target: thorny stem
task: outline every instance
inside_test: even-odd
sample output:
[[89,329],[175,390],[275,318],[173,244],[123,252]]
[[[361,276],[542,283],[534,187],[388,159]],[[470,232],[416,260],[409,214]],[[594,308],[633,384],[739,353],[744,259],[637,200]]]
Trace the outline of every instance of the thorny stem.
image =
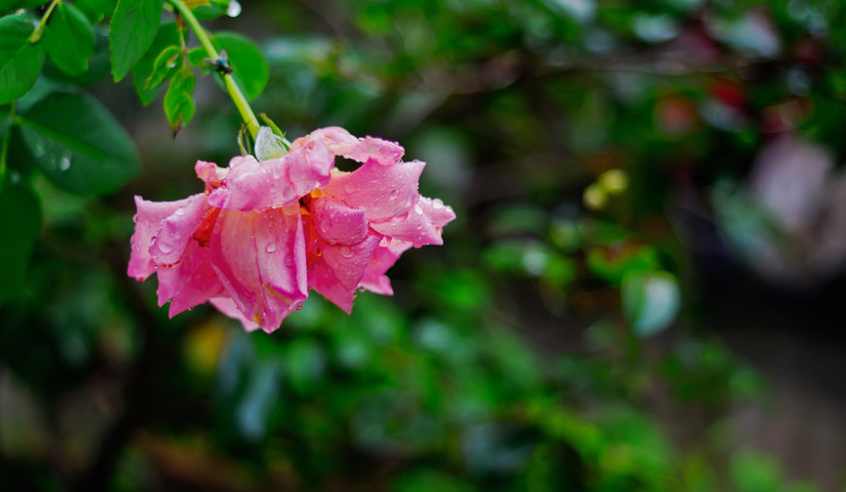
[[[259,128],[259,123],[248,102],[233,78],[231,74],[222,74],[225,87],[230,96],[242,117],[253,138],[256,138]],[[184,19],[190,27],[210,58],[216,60],[220,58],[219,54],[213,45],[206,31],[200,24],[189,8],[180,0],[166,0]]]
[[29,40],[30,43],[37,43],[41,38],[48,21],[51,16],[57,5],[61,3],[61,0],[53,0],[48,9],[42,17],[37,28],[30,37]]

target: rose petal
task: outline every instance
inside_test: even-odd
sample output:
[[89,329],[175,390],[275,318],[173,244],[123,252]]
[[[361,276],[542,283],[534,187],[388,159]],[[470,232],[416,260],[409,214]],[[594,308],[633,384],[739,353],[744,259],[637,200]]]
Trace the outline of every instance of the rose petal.
[[203,161],[198,161],[195,165],[195,171],[198,177],[206,183],[206,194],[217,188],[222,184],[230,169],[220,168],[214,163]]
[[220,214],[211,237],[210,246],[211,262],[221,282],[240,310],[247,318],[257,322],[267,333],[277,329],[286,316],[300,307],[307,294],[307,281],[304,237],[299,209],[297,205],[287,208],[269,209],[262,212],[240,212],[223,210]]
[[382,165],[391,165],[398,162],[404,154],[404,149],[398,143],[371,137],[367,137],[360,139],[353,136],[343,128],[335,127],[331,127],[317,130],[306,137],[297,140],[292,145],[302,145],[310,139],[322,139],[333,154],[342,156],[360,162],[365,162],[372,158]]
[[207,202],[207,197],[203,193],[187,198],[184,206],[177,208],[171,215],[161,222],[157,235],[150,248],[150,254],[157,265],[169,265],[177,263],[181,257],[187,245],[207,214],[211,209]]
[[349,245],[361,242],[366,237],[368,229],[364,208],[352,208],[325,198],[318,198],[312,202],[313,219],[317,232],[322,240],[329,244],[340,244]]
[[233,300],[228,297],[217,297],[209,299],[209,302],[223,314],[229,317],[240,321],[243,325],[246,331],[251,332],[261,328],[258,324],[250,320],[243,315]]
[[337,305],[346,312],[350,312],[357,288],[366,269],[381,239],[379,236],[371,235],[358,244],[348,245],[331,245],[323,243],[319,240],[314,243],[316,248],[321,248],[320,260],[312,263],[309,273],[309,286]]
[[161,222],[174,213],[178,209],[185,206],[195,197],[190,197],[185,199],[171,202],[157,202],[147,201],[139,196],[135,196],[137,211],[134,220],[136,224],[134,233],[131,239],[131,255],[128,267],[127,274],[137,280],[142,281],[155,272],[155,264],[149,250],[158,232]]
[[424,212],[428,217],[433,226],[437,228],[442,228],[447,224],[456,218],[456,216],[451,206],[445,205],[442,200],[437,198],[433,199],[424,196],[420,196],[418,203],[420,204]]
[[171,318],[188,309],[207,301],[212,297],[225,296],[225,290],[218,278],[209,260],[209,253],[208,248],[200,247],[196,241],[192,241],[187,247],[179,263],[171,266],[159,266],[157,273],[159,287],[157,291],[160,307],[170,299],[169,315]]
[[432,223],[430,218],[419,201],[405,216],[393,218],[387,221],[370,224],[372,229],[385,236],[411,242],[416,247],[420,247],[424,245],[439,245],[443,244],[440,232]]
[[334,165],[334,158],[322,141],[316,140],[306,146],[293,149],[284,157],[261,162],[250,156],[234,158],[230,164],[230,171],[222,186],[211,192],[209,196],[209,203],[218,208],[242,211],[259,210],[292,204],[315,189],[328,184],[331,169]]
[[393,266],[402,253],[411,248],[412,244],[409,242],[398,240],[391,240],[387,238],[383,238],[375,251],[371,260],[366,268],[359,285],[360,287],[375,293],[385,295],[393,295],[393,290],[389,279],[385,274],[389,268]]
[[334,172],[328,186],[322,190],[323,194],[332,199],[343,203],[352,208],[365,207],[368,220],[385,220],[406,214],[419,197],[417,190],[419,177],[426,163],[415,161],[387,166],[380,165],[375,159],[370,159],[358,169],[350,173]]

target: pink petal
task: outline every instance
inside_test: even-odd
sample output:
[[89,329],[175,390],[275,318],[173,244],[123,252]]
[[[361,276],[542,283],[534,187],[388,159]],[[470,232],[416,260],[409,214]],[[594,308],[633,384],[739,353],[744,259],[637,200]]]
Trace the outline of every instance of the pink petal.
[[381,239],[379,236],[371,235],[358,244],[348,245],[328,245],[319,240],[315,242],[316,248],[321,248],[321,261],[313,262],[309,274],[309,286],[349,313],[351,309],[356,290],[367,267]]
[[131,256],[127,271],[128,275],[142,281],[155,272],[155,263],[149,252],[151,246],[158,232],[161,222],[171,215],[178,209],[185,206],[193,197],[173,202],[158,202],[146,201],[139,196],[135,196],[137,211],[134,220],[136,224],[134,233],[131,239]]
[[256,330],[261,327],[256,323],[250,320],[243,315],[233,300],[228,297],[216,297],[209,300],[212,305],[217,308],[220,312],[229,317],[240,321],[243,325],[246,331],[251,332]]
[[361,242],[366,237],[368,229],[364,208],[352,208],[325,198],[318,198],[312,202],[313,220],[320,238],[329,244],[340,244],[349,245]]
[[420,196],[418,203],[419,203],[428,217],[434,227],[438,228],[442,228],[447,224],[456,218],[456,216],[451,206],[445,205],[442,200],[437,198],[433,199],[424,196]]
[[338,282],[331,269],[325,263],[321,262],[310,270],[308,274],[309,282],[310,287],[321,294],[328,300],[336,305],[349,315],[351,312],[355,294],[354,289],[351,291],[343,286]]
[[290,207],[265,210],[261,212],[239,212],[227,210],[221,211],[211,237],[210,248],[211,262],[220,280],[240,310],[247,318],[256,322],[267,332],[271,332],[279,327],[286,316],[300,307],[307,296],[307,282],[304,234],[298,205]]
[[312,139],[322,139],[333,154],[342,156],[360,162],[365,162],[372,158],[382,165],[391,165],[398,162],[404,154],[404,149],[398,143],[371,137],[360,139],[353,136],[343,128],[335,127],[331,127],[317,130],[306,137],[296,140],[293,145],[301,145],[305,142]]
[[370,159],[358,169],[349,173],[334,172],[328,186],[322,190],[324,195],[332,199],[343,203],[352,208],[365,207],[368,220],[386,220],[396,216],[405,215],[416,201],[418,196],[417,188],[419,177],[426,163],[419,161],[399,163],[389,166],[380,165],[376,160]]
[[208,194],[213,190],[221,186],[229,171],[229,169],[221,168],[214,163],[202,161],[198,161],[195,165],[195,171],[198,177],[205,182],[206,186],[205,190]]
[[169,314],[170,318],[188,309],[205,302],[213,297],[217,297],[227,294],[218,278],[209,260],[209,253],[208,248],[200,247],[196,241],[192,241],[187,247],[181,259],[177,264],[169,266],[159,266],[157,273],[159,287],[157,292],[159,300],[159,306],[170,300]]
[[284,157],[261,162],[256,161],[253,157],[235,157],[230,164],[230,170],[222,186],[211,192],[209,196],[209,203],[218,208],[242,211],[259,210],[292,204],[315,189],[327,185],[330,178],[330,170],[334,165],[334,157],[322,142],[318,140],[292,150]]
[[391,240],[387,238],[383,238],[374,253],[372,258],[365,271],[360,282],[360,287],[378,294],[387,295],[393,295],[393,290],[389,279],[385,274],[389,268],[393,266],[402,253],[412,247],[412,243],[399,240]]
[[181,257],[187,245],[196,230],[211,209],[207,202],[207,197],[203,193],[186,198],[184,206],[178,208],[168,217],[162,221],[157,234],[149,250],[150,254],[158,266],[176,264]]
[[443,241],[441,237],[440,227],[436,227],[433,222],[434,217],[441,222],[446,218],[440,213],[435,217],[431,215],[434,211],[430,200],[422,197],[405,216],[397,217],[378,223],[374,222],[370,224],[372,229],[386,236],[410,242],[416,247],[427,245],[442,245]]

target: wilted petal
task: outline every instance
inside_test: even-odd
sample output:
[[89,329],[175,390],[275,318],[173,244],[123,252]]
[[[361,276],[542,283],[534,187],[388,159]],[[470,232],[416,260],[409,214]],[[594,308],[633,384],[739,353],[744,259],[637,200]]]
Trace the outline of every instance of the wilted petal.
[[158,232],[161,223],[178,209],[187,205],[194,197],[172,202],[157,202],[147,201],[138,196],[134,196],[137,209],[137,213],[134,218],[136,224],[135,231],[131,239],[131,256],[127,271],[128,275],[140,281],[144,280],[155,271],[155,264],[149,250]]
[[240,212],[224,210],[220,213],[211,238],[210,246],[211,262],[222,283],[241,311],[247,318],[256,322],[267,332],[277,329],[288,314],[300,307],[307,294],[307,282],[304,235],[298,205],[287,208],[269,209],[262,212]]
[[246,331],[251,332],[261,328],[258,324],[246,318],[231,298],[227,297],[216,297],[210,299],[209,302],[223,314],[229,317],[240,321],[243,325]]
[[319,198],[314,200],[312,209],[314,223],[320,238],[329,244],[341,244],[348,245],[360,242],[367,236],[367,222],[364,208],[351,208],[328,199]]
[[393,290],[389,279],[385,274],[395,263],[402,253],[413,246],[410,242],[398,240],[391,240],[387,238],[383,238],[375,251],[371,260],[366,268],[359,285],[360,287],[375,293],[385,295],[393,295]]
[[203,193],[187,198],[184,206],[177,208],[171,215],[161,222],[157,235],[150,248],[150,254],[158,265],[170,265],[178,262],[195,231],[200,225],[211,207],[207,204],[207,198]]
[[379,236],[372,235],[358,244],[348,245],[333,245],[323,244],[318,240],[315,247],[321,248],[321,261],[315,262],[309,273],[309,286],[349,313],[351,309],[356,290],[372,257],[381,239]]
[[330,184],[322,190],[324,195],[334,200],[339,201],[352,208],[365,207],[368,220],[385,220],[396,216],[405,215],[416,201],[418,196],[417,190],[419,177],[426,163],[415,161],[387,166],[380,165],[376,160],[370,159],[358,169],[349,173],[333,173]]
[[223,185],[211,192],[209,196],[209,203],[216,207],[241,211],[260,210],[292,204],[318,187],[325,186],[329,181],[330,170],[334,165],[334,157],[322,141],[313,141],[308,145],[293,149],[284,157],[261,162],[256,161],[253,157],[235,157],[230,164],[230,170]]

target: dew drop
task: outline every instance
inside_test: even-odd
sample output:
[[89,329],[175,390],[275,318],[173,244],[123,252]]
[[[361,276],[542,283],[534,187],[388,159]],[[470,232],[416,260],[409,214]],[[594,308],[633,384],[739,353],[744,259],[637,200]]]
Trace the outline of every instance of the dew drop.
[[172,245],[169,244],[163,241],[157,243],[157,247],[162,254],[166,254],[170,253],[173,249]]
[[237,0],[231,0],[227,7],[227,16],[234,18],[240,15],[242,8],[240,4]]
[[66,154],[64,155],[63,155],[59,163],[59,170],[62,171],[66,171],[70,168],[72,156],[70,154]]
[[175,215],[180,216],[184,215],[185,213],[185,211],[183,207],[179,207],[174,213]]
[[273,253],[276,249],[277,248],[275,243],[273,242],[271,242],[267,244],[265,250],[268,253]]
[[43,139],[39,136],[34,136],[30,141],[31,145],[30,147],[33,153],[36,158],[40,158],[44,156],[46,152],[45,143]]
[[340,248],[340,253],[343,257],[348,258],[352,257],[354,255],[354,251],[350,248],[345,246],[345,247]]
[[418,204],[416,204],[414,208],[415,213],[419,215],[423,214],[423,210],[421,206]]
[[392,201],[396,199],[398,195],[399,191],[400,190],[394,189],[393,189],[390,194],[390,200]]
[[442,200],[440,199],[434,199],[433,202],[433,208],[437,210],[440,209],[444,208],[444,204]]

